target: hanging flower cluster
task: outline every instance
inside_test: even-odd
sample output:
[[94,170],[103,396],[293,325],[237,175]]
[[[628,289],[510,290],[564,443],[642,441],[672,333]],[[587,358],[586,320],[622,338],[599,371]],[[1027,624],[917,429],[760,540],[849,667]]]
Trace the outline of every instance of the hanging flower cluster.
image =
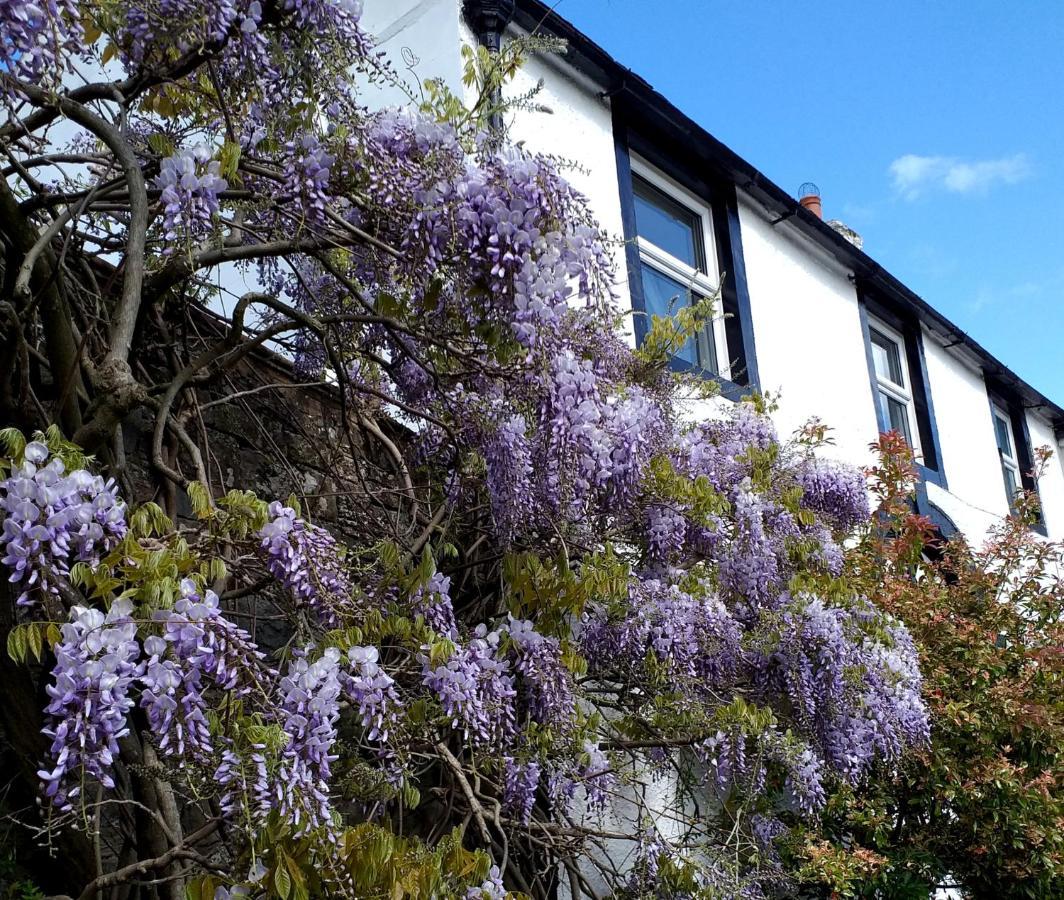
[[32,84],[45,80],[56,82],[67,66],[69,57],[83,53],[84,34],[77,0],[37,0],[31,3],[24,0],[0,0],[0,72],[10,72]]
[[346,573],[340,546],[327,531],[298,517],[294,509],[275,501],[267,508],[270,519],[260,531],[261,549],[271,574],[289,590],[299,606],[306,608],[322,625],[335,625],[343,614],[353,610],[353,588]]
[[161,190],[161,200],[164,206],[164,219],[165,239],[169,242],[196,237],[208,233],[219,210],[219,194],[227,189],[228,183],[220,175],[220,163],[210,159],[210,152],[203,144],[192,148],[180,150],[162,161],[159,174],[155,180],[155,187]]
[[11,571],[10,582],[21,584],[20,605],[32,605],[41,592],[58,595],[57,579],[69,579],[71,566],[79,561],[95,566],[126,533],[125,505],[117,496],[115,483],[83,470],[68,472],[59,456],[52,456],[44,443],[35,440],[25,447],[22,460],[0,483],[0,507],[3,517],[0,545],[3,563]]
[[62,639],[55,649],[54,684],[47,687],[50,701],[45,710],[54,722],[43,731],[51,740],[52,768],[40,771],[46,796],[62,811],[69,811],[82,793],[85,776],[97,779],[105,788],[114,788],[112,766],[119,753],[118,741],[129,732],[127,716],[134,704],[131,692],[140,671],[138,663],[140,648],[136,641],[137,627],[131,618],[132,604],[127,601],[116,601],[107,614],[91,608],[76,606],[71,611],[70,621],[62,627]]

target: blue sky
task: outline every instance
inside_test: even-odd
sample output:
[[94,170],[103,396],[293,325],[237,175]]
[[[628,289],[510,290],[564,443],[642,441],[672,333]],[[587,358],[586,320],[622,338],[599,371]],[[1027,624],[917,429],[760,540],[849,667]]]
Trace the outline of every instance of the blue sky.
[[1064,406],[1064,6],[1059,0],[931,2],[912,0],[866,3],[825,0],[560,0],[555,8],[621,62],[640,74],[695,120],[793,195],[804,181],[816,182],[823,194],[825,218],[840,218],[863,235],[866,252],[1052,400]]

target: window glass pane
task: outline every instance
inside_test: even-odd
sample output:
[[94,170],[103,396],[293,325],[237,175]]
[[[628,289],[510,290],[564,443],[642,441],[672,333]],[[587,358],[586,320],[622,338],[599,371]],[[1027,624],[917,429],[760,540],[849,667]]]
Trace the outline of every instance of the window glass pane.
[[1011,434],[1011,424],[1003,417],[995,413],[994,419],[996,428],[998,447],[1003,455],[1011,459],[1015,459],[1015,455],[1013,449]]
[[873,329],[870,333],[872,354],[876,373],[879,377],[890,381],[905,388],[905,382],[899,347],[895,341]]
[[882,431],[895,431],[903,435],[909,445],[913,445],[909,424],[908,406],[881,390],[879,397],[880,404],[879,415],[880,420],[879,424]]
[[633,180],[636,226],[638,235],[680,260],[701,271],[706,270],[701,237],[701,220],[699,216],[640,178],[634,176]]
[[1011,507],[1016,496],[1019,490],[1019,485],[1016,471],[1010,466],[1003,464],[1002,469],[1007,494],[1009,501]]
[[[672,316],[681,307],[690,304],[691,291],[683,284],[663,274],[644,262],[641,267],[644,298],[648,328],[651,315]],[[717,372],[716,356],[711,334],[707,334],[703,340],[689,340],[674,356],[711,372]]]

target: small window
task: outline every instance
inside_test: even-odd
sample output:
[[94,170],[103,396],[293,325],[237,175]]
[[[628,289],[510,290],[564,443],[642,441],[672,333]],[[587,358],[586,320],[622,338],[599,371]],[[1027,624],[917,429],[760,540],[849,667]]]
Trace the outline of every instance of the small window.
[[1017,447],[1010,416],[1001,407],[994,405],[992,409],[1003,480],[1009,504],[1010,510],[1014,510],[1016,497],[1022,489],[1021,469],[1018,458]]
[[877,393],[876,399],[878,423],[881,432],[895,431],[902,434],[915,453],[919,453],[918,430],[911,381],[906,360],[904,336],[878,321],[869,320],[869,336]]
[[[680,308],[712,295],[717,289],[719,281],[715,256],[707,248],[714,248],[710,210],[707,205],[649,167],[632,159],[632,178],[636,233],[644,307],[649,322],[649,316],[672,316]],[[675,359],[691,368],[730,378],[724,315],[718,307],[711,323],[675,354]]]

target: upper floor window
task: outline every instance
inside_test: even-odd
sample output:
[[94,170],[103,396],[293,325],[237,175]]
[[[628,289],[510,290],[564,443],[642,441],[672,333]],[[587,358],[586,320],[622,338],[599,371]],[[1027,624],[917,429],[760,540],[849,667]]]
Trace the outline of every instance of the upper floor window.
[[915,454],[919,452],[919,429],[915,407],[911,376],[907,362],[906,345],[903,335],[878,320],[870,318],[868,327],[871,356],[876,382],[876,399],[878,423],[881,432],[895,431],[903,435]]
[[992,404],[992,411],[1003,478],[1010,509],[1014,508],[1016,495],[1022,490],[1022,479],[1018,446],[1009,414],[996,404]]
[[932,482],[942,488],[947,488],[924,349],[924,333],[918,319],[881,302],[860,278],[858,284],[860,318],[865,341],[867,364],[879,432],[898,432],[912,448],[921,482]]
[[[645,164],[632,158],[632,186],[635,226],[644,312],[649,326],[651,316],[672,316],[681,306],[689,305],[714,294],[719,284],[711,211],[707,205]],[[724,315],[719,303],[712,321],[675,353],[675,359],[690,368],[730,378],[730,371]]]

